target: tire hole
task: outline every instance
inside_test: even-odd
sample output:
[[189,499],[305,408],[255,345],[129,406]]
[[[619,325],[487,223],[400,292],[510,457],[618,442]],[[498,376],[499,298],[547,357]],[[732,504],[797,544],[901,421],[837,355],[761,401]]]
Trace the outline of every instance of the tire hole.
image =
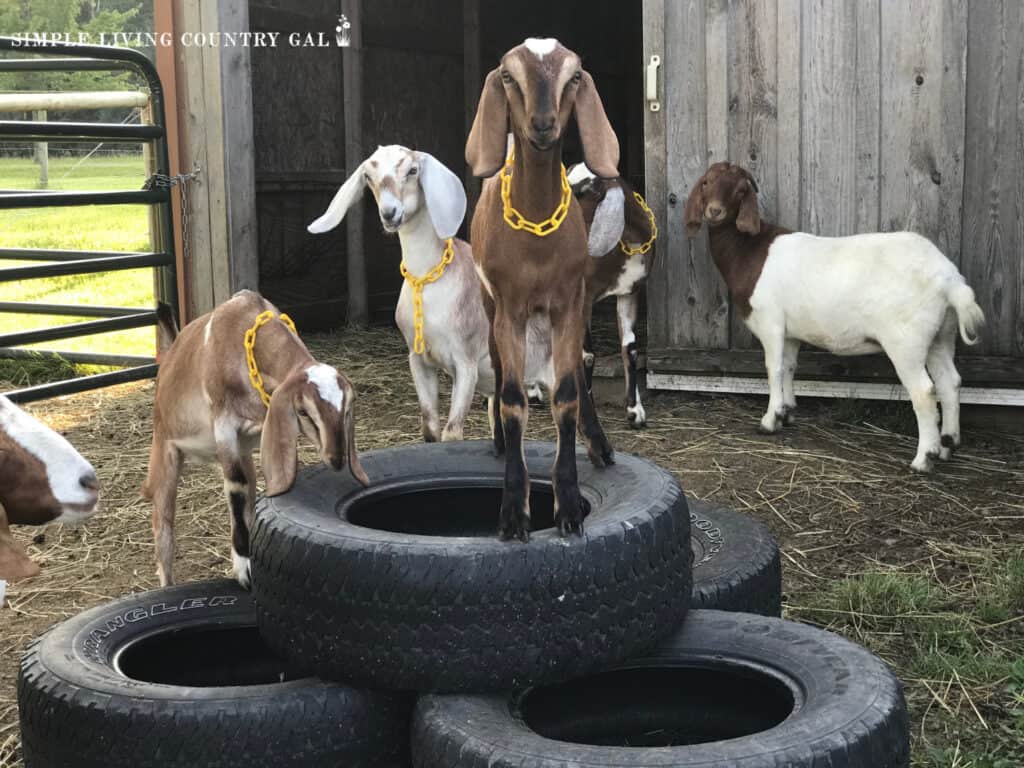
[[599,746],[649,748],[693,745],[739,738],[768,730],[783,722],[794,711],[795,699],[790,687],[780,679],[761,669],[733,663],[722,662],[690,666],[649,667],[617,670],[587,677],[565,684],[536,688],[526,693],[519,703],[520,714],[528,726],[543,737],[558,741]]
[[[439,537],[480,537],[493,538],[496,534],[503,489],[498,485],[423,485],[377,490],[372,488],[352,503],[342,514],[352,524],[367,528],[403,534]],[[554,527],[554,498],[551,484],[533,481],[530,490],[531,530],[535,532]]]

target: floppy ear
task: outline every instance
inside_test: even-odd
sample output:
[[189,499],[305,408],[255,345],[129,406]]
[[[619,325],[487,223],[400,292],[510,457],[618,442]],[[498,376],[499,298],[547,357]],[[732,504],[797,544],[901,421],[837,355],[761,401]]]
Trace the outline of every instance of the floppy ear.
[[294,483],[297,470],[297,442],[299,430],[298,421],[293,402],[294,386],[286,381],[273,392],[261,436],[261,462],[266,484],[266,496],[279,495],[289,490]]
[[579,132],[583,147],[585,164],[598,176],[604,178],[613,178],[618,176],[619,146],[616,135],[607,117],[591,75],[584,71],[577,91],[574,109]]
[[760,231],[760,219],[758,205],[757,193],[755,184],[751,181],[751,187],[744,196],[740,206],[736,221],[736,226],[738,230],[750,235],[757,235]]
[[624,193],[620,185],[614,185],[608,189],[595,211],[588,238],[588,254],[593,257],[604,257],[616,246],[621,238],[625,225],[625,212]]
[[465,146],[465,159],[476,177],[491,177],[504,165],[508,119],[508,109],[506,95],[501,81],[499,68],[495,68],[487,75],[480,97],[476,114]]
[[[16,542],[10,531],[5,509],[0,504],[0,583],[7,580],[14,580],[36,576],[41,572],[38,565],[29,559],[22,547]],[[2,608],[2,597],[0,597],[0,608]]]
[[687,235],[691,239],[697,236],[700,230],[703,220],[703,213],[705,205],[702,189],[703,175],[697,181],[691,191],[686,203],[684,215],[684,219]]
[[416,152],[420,162],[420,184],[423,189],[430,218],[436,233],[440,239],[451,238],[456,234],[464,218],[467,205],[467,199],[461,180],[449,169],[430,154],[425,152]]
[[323,215],[310,224],[307,229],[310,233],[317,234],[329,231],[337,227],[344,217],[348,209],[361,197],[366,185],[362,162],[340,188]]
[[368,486],[370,481],[362,467],[358,455],[355,444],[354,435],[354,411],[351,405],[354,395],[348,398],[345,429],[346,435],[346,457],[350,471],[355,479],[364,487]]

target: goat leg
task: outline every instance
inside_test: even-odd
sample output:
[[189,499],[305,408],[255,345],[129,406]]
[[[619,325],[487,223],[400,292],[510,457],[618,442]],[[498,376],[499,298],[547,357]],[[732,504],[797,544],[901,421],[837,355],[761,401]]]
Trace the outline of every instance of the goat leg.
[[523,440],[528,420],[528,406],[523,373],[525,368],[526,328],[525,318],[510,318],[499,305],[492,328],[501,369],[499,404],[505,452],[505,477],[499,524],[499,535],[503,540],[518,539],[524,542],[529,540],[530,522],[529,492],[530,482],[525,460]]

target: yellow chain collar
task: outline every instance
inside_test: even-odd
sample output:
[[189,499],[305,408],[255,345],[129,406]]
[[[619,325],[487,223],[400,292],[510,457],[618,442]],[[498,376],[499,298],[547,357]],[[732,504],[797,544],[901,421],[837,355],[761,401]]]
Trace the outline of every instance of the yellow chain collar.
[[409,272],[403,259],[400,265],[400,270],[403,277],[413,288],[414,353],[422,355],[425,350],[423,331],[424,316],[422,295],[424,286],[434,282],[442,276],[448,264],[452,262],[454,256],[453,239],[448,237],[440,261],[427,274],[421,277],[416,277]]
[[642,197],[638,192],[634,192],[633,194],[636,201],[647,215],[651,224],[652,234],[648,241],[639,246],[633,247],[628,246],[624,241],[620,241],[620,246],[623,252],[629,256],[645,254],[649,251],[657,237],[658,233],[655,216]]
[[571,199],[571,188],[568,181],[565,166],[561,165],[561,178],[562,196],[559,204],[552,215],[546,220],[535,223],[525,219],[519,211],[512,206],[510,197],[511,193],[512,169],[514,157],[514,153],[510,153],[501,172],[501,197],[503,204],[503,214],[505,222],[512,228],[516,230],[524,230],[539,237],[544,237],[558,230],[567,215]]
[[[261,327],[274,319],[274,312],[267,310],[258,315],[252,327],[245,332],[244,345],[250,382],[259,395],[265,406],[269,407],[270,401],[270,395],[265,390],[262,376],[259,371],[256,363],[254,351],[257,332]],[[281,313],[278,318],[297,336],[297,332],[293,322],[288,315]]]

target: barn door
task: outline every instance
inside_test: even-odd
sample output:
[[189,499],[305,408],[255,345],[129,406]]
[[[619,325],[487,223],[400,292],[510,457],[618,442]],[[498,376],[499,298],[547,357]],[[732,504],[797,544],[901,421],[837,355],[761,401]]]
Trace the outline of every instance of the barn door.
[[[684,350],[700,350],[705,354],[728,350],[730,339],[730,312],[726,290],[708,254],[705,237],[689,241],[684,233],[683,212],[690,184],[704,172],[709,157],[725,158],[725,136],[709,136],[706,110],[718,99],[722,99],[721,110],[726,110],[726,71],[705,71],[705,26],[709,3],[671,0],[643,0],[643,65],[645,69],[644,109],[646,193],[652,208],[660,216],[656,263],[648,284],[648,370],[657,371],[667,355],[677,360]],[[720,93],[709,92],[707,83],[721,81]]]

